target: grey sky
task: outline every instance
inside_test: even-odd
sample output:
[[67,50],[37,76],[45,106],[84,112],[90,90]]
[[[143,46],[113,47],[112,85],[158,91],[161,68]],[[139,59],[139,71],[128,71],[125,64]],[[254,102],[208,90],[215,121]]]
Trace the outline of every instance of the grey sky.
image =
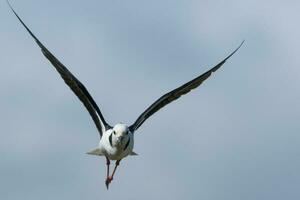
[[136,199],[181,199],[232,200],[299,199],[300,173],[299,133],[300,101],[299,35],[300,1],[262,1],[252,0],[202,1],[190,0],[184,1],[170,0],[92,1],[34,0],[23,1],[13,0],[12,5],[40,40],[87,86],[109,123],[114,124],[120,121],[131,124],[145,108],[164,93],[176,87],[208,69],[228,55],[245,38],[245,45],[216,73],[198,89],[166,107],[145,122],[136,134],[135,150],[140,156],[124,159],[108,192],[104,187],[105,169],[104,160],[84,154],[99,143],[97,132],[92,121],[82,105],[67,87],[11,12],[3,0],[0,4],[1,33],[0,42],[0,88],[1,92],[0,109],[1,132],[0,137],[0,199],[10,200],[19,199]]

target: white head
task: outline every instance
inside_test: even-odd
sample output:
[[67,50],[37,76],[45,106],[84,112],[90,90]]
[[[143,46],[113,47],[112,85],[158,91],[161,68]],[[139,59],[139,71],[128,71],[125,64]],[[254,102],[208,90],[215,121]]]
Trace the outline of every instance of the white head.
[[117,146],[120,145],[125,145],[129,138],[130,132],[128,126],[124,124],[120,123],[119,123],[115,125],[112,130],[113,131],[112,136],[112,143]]

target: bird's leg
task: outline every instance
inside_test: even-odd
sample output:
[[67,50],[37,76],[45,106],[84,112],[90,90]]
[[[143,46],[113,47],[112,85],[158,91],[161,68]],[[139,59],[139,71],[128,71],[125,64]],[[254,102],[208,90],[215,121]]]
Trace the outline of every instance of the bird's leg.
[[114,175],[118,166],[119,166],[121,160],[117,160],[115,164],[115,167],[111,176],[111,180],[113,180]]
[[[117,160],[115,166],[115,167],[111,176],[110,177],[108,173],[108,175],[105,183],[108,190],[109,185],[113,179],[113,177],[119,164],[121,160]],[[109,174],[109,171],[108,172]]]
[[112,179],[110,178],[109,173],[110,164],[110,160],[106,157],[107,172],[107,175],[105,183],[108,190],[108,186]]

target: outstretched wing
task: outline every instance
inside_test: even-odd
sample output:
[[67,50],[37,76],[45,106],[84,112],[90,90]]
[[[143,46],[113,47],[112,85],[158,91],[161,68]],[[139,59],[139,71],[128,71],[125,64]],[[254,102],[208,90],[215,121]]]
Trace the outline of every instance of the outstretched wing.
[[63,65],[38,39],[25,24],[22,20],[14,10],[8,1],[7,0],[8,5],[9,5],[13,12],[21,23],[26,29],[29,33],[34,39],[40,48],[45,57],[49,60],[61,76],[62,77],[64,81],[80,100],[84,105],[88,111],[92,118],[96,126],[101,137],[102,135],[105,130],[110,128],[110,127],[106,122],[99,108],[88,91],[82,83]]
[[143,122],[156,112],[166,105],[186,94],[200,85],[214,72],[218,70],[226,61],[228,59],[241,47],[244,42],[244,40],[238,47],[235,51],[234,51],[222,61],[214,67],[203,74],[190,81],[179,87],[167,93],[161,97],[145,110],[130,127],[130,130],[133,132],[139,128],[143,123]]

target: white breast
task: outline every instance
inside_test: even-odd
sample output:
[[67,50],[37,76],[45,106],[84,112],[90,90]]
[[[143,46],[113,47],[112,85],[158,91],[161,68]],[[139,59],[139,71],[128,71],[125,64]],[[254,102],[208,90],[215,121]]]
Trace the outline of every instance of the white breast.
[[103,135],[99,143],[99,148],[101,152],[111,160],[119,160],[127,156],[132,153],[133,148],[134,144],[134,137],[132,133],[129,133],[129,143],[126,149],[125,148],[126,142],[124,145],[118,146],[112,146],[110,143],[109,138],[112,133],[112,130],[107,130]]

